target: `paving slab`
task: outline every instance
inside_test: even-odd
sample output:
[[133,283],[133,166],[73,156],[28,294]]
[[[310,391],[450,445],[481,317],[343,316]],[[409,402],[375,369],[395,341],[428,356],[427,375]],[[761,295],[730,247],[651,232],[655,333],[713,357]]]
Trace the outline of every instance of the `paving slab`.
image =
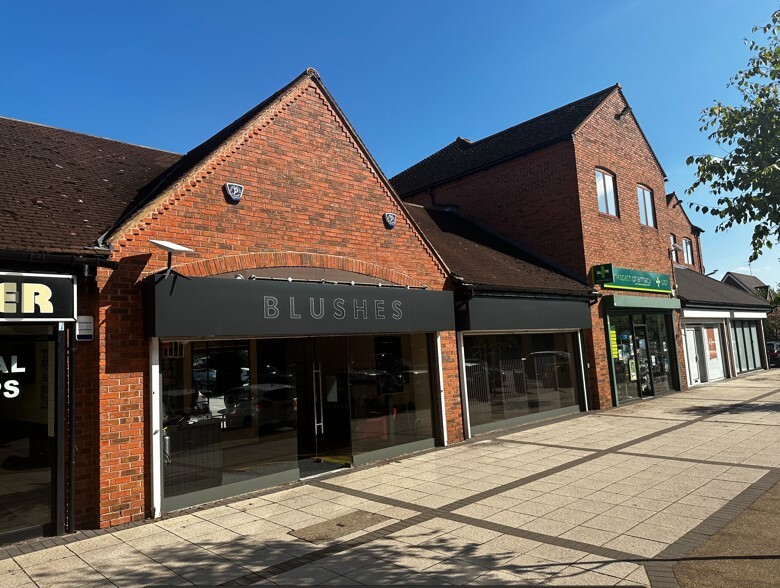
[[455,446],[431,450],[170,514],[161,519],[107,531],[87,530],[65,537],[30,541],[0,548],[0,587],[15,586],[251,585],[353,585],[357,584],[480,585],[494,584],[712,586],[775,585],[780,575],[776,530],[780,525],[780,420],[774,409],[780,397],[780,369],[626,405],[609,411],[567,417],[486,434]]

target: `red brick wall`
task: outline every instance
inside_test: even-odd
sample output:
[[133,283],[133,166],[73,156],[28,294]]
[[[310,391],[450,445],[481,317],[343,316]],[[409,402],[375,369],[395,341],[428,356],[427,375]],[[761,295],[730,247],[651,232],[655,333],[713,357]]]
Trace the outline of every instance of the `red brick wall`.
[[[679,211],[666,207],[664,176],[631,111],[615,118],[628,106],[621,93],[615,91],[578,131],[574,138],[585,247],[585,263],[587,270],[598,264],[611,263],[619,267],[666,274],[673,273],[669,254],[669,235],[673,227],[677,227]],[[596,369],[591,371],[591,383],[600,408],[612,406],[608,369],[609,358],[604,333],[604,314],[601,308],[593,310],[594,350]],[[605,169],[614,174],[619,216],[615,217],[599,213],[595,176],[596,168]],[[656,228],[641,225],[637,192],[638,184],[652,189],[655,206]],[[679,329],[675,328],[680,367],[684,369]],[[630,292],[609,290],[603,294],[635,295]],[[643,294],[652,297],[669,298],[665,295]]]
[[[149,238],[170,240],[193,249],[194,253],[175,257],[180,270],[201,275],[261,267],[298,265],[347,269],[413,286],[424,284],[434,290],[447,289],[445,273],[349,133],[314,80],[304,76],[197,169],[134,217],[112,240],[121,268],[112,272],[100,271],[100,288],[100,526],[108,526],[142,518],[149,513],[151,468],[148,452],[149,430],[148,340],[142,332],[142,303],[139,282],[148,274],[166,267],[165,254],[148,243]],[[463,439],[460,400],[457,384],[457,365],[454,333],[442,336],[449,440]],[[221,187],[228,181],[245,185],[244,197],[238,205],[226,204]],[[394,230],[384,229],[383,212],[394,212],[399,216]]]
[[[631,111],[615,118],[627,105],[621,93],[615,91],[578,130],[572,140],[561,142],[474,173],[468,176],[408,197],[408,201],[420,204],[453,205],[466,214],[584,277],[593,265],[610,262],[619,267],[670,274],[669,232],[678,220],[678,212],[666,208],[664,176]],[[612,407],[603,307],[599,304],[592,308],[593,331],[585,335],[590,367],[590,405],[597,408]],[[603,168],[615,175],[619,217],[606,216],[598,211],[595,168]],[[656,227],[643,226],[640,222],[637,189],[638,184],[651,188],[655,197]],[[604,293],[628,294],[632,292],[609,291]]]
[[[669,274],[671,269],[668,253],[669,230],[671,225],[670,214],[665,205],[665,191],[664,178],[630,111],[616,121],[615,116],[625,108],[626,104],[620,93],[614,92],[575,135],[574,142],[577,164],[577,177],[581,199],[582,221],[585,238],[585,262],[588,270],[595,264],[612,263],[620,267]],[[598,212],[595,168],[604,168],[615,175],[619,215],[618,219]],[[639,184],[649,187],[653,191],[657,218],[657,228],[643,226],[640,222],[637,189]]]
[[676,265],[684,266],[702,273],[704,272],[703,257],[700,244],[700,240],[694,232],[692,228],[691,223],[684,210],[685,204],[680,201],[675,195],[667,204],[669,224],[669,231],[675,235],[677,244],[683,247],[683,239],[688,239],[691,241],[693,253],[693,264],[686,264],[683,252],[678,252]]
[[464,214],[477,220],[496,231],[556,261],[571,271],[585,275],[582,248],[582,229],[574,150],[571,141],[564,141],[474,173],[468,176],[423,192],[405,197],[407,201],[422,205],[455,206]]

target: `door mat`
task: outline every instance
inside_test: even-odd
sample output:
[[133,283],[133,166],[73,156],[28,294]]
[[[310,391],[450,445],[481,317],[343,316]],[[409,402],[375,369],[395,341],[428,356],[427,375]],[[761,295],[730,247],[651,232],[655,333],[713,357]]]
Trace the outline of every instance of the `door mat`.
[[290,532],[289,534],[312,543],[321,543],[333,540],[353,533],[389,520],[387,517],[374,513],[358,510],[357,511],[332,519]]

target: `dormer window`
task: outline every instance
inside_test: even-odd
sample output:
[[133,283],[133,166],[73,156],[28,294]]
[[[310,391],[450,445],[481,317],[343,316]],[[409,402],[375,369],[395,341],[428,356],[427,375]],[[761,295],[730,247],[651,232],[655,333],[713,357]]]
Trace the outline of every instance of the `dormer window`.
[[655,209],[652,190],[651,190],[645,186],[639,185],[637,187],[638,202],[640,217],[640,221],[642,225],[650,227],[656,227]]
[[603,170],[597,169],[595,172],[597,188],[598,204],[598,208],[601,213],[617,217],[618,213],[615,189],[615,179],[613,175]]

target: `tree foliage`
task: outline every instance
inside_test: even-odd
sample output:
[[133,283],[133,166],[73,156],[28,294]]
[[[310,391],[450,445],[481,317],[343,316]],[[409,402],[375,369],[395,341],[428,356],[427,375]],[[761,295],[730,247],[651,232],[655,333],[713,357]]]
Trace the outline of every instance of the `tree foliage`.
[[780,94],[778,86],[780,82],[780,10],[777,10],[767,25],[753,28],[754,37],[757,33],[761,40],[744,39],[752,55],[746,67],[730,79],[728,86],[736,88],[741,98],[741,104],[731,106],[718,102],[702,111],[701,129],[724,153],[720,155],[689,156],[686,163],[696,165],[696,180],[686,193],[691,194],[697,187],[706,186],[717,199],[714,205],[693,204],[697,211],[711,214],[722,219],[715,231],[729,230],[734,224],[755,223],[752,241],[751,261],[755,260],[763,251],[780,242]]

